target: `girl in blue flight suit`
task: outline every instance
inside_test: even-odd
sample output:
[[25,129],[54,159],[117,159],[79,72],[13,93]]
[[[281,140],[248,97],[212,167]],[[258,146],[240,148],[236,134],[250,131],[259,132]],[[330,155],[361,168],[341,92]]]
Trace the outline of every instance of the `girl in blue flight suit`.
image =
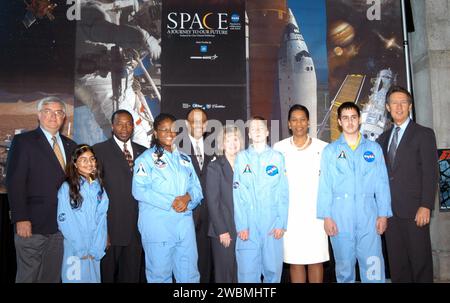
[[175,128],[175,117],[168,114],[160,114],[154,121],[154,134],[152,140],[151,147],[136,159],[135,163],[132,190],[133,195],[139,203],[139,209],[138,228],[141,234],[142,242],[145,253],[146,275],[148,283],[172,283],[172,272],[177,283],[198,283],[200,277],[197,266],[198,257],[194,224],[192,211],[200,202],[203,198],[201,186],[189,156],[177,150],[173,144],[176,135]]
[[58,199],[57,220],[59,229],[64,237],[64,251],[61,277],[63,283],[101,283],[100,268],[100,261],[105,254],[105,250],[107,243],[107,213],[109,201],[99,174],[99,168],[92,148],[87,145],[78,145],[72,154],[71,159],[67,166],[67,180],[62,185],[58,193]]

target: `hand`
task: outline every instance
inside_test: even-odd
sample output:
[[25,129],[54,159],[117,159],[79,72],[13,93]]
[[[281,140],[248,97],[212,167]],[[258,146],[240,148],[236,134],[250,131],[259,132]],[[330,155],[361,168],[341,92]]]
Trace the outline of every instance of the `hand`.
[[241,240],[245,241],[248,240],[249,236],[249,232],[247,228],[246,230],[245,230],[238,232],[238,236]]
[[376,223],[376,229],[378,234],[381,235],[386,231],[387,227],[387,217],[378,217]]
[[325,231],[328,236],[336,236],[338,233],[337,225],[336,224],[333,220],[333,219],[329,217],[324,219],[324,227]]
[[283,237],[284,234],[284,230],[282,229],[273,229],[269,234],[269,235],[273,235],[275,239],[279,239]]
[[418,227],[422,227],[428,224],[429,224],[430,220],[430,209],[429,209],[425,207],[419,207],[419,208],[416,214],[415,219],[416,224]]
[[227,231],[226,233],[224,233],[220,235],[219,236],[220,242],[225,248],[229,247],[230,244],[232,240],[230,235]]
[[31,221],[19,221],[17,222],[16,223],[16,232],[18,236],[24,238],[28,238],[32,236],[32,226]]
[[94,257],[90,255],[85,255],[87,256],[83,256],[81,259],[81,260],[85,260],[89,259],[94,260]]
[[174,200],[172,204],[172,208],[177,212],[185,212],[187,208],[188,203],[191,199],[190,195],[188,194],[186,194],[182,196],[177,196]]

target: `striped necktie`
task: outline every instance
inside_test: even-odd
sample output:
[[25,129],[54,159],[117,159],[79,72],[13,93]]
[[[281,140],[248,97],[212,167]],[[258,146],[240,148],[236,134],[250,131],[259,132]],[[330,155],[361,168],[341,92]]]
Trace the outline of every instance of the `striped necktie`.
[[127,148],[127,144],[125,143],[124,142],[123,151],[125,158],[127,161],[131,171],[133,171],[133,169],[134,163],[133,158],[130,152]]
[[56,136],[53,136],[52,138],[53,144],[52,148],[63,170],[65,170],[65,163],[63,155],[58,143],[57,144],[57,140]]

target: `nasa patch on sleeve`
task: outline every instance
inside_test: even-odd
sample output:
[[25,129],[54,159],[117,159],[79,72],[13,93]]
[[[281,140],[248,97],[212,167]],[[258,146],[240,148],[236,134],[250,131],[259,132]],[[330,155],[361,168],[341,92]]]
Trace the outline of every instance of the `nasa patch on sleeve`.
[[238,183],[237,181],[233,183],[233,187],[234,189],[238,189],[240,185],[239,182]]
[[64,222],[66,218],[66,214],[64,213],[60,213],[58,216],[58,221],[60,222]]
[[375,161],[375,157],[374,153],[370,151],[366,151],[363,156],[366,161],[370,163],[371,162]]

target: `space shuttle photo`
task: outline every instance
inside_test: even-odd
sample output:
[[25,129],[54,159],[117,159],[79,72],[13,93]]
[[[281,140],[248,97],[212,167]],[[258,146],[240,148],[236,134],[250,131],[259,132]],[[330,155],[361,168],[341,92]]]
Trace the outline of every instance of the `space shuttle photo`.
[[278,86],[280,108],[281,126],[280,125],[282,139],[290,136],[288,129],[288,112],[290,107],[295,104],[299,104],[308,108],[310,115],[310,122],[309,135],[316,138],[317,130],[317,78],[314,63],[299,27],[291,10],[289,8],[289,19],[284,31],[278,58]]

